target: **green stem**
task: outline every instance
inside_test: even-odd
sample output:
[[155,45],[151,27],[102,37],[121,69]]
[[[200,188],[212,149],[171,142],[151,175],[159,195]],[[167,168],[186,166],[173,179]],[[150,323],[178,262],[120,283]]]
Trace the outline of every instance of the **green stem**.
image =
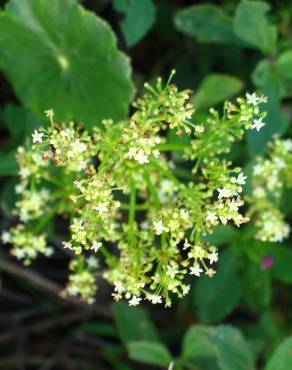
[[160,151],[184,151],[190,145],[180,144],[160,144],[155,147]]
[[[140,211],[144,211],[148,209],[149,207],[150,206],[146,203],[142,204],[136,204],[135,206],[135,210]],[[121,209],[126,210],[130,210],[130,204],[122,203],[120,206]]]
[[63,200],[61,200],[54,205],[49,212],[42,217],[40,219],[36,226],[34,227],[33,232],[35,234],[36,234],[42,230],[42,229],[55,214],[62,201]]
[[132,178],[129,182],[130,191],[129,208],[128,220],[129,230],[129,240],[130,242],[134,242],[134,238],[133,234],[135,221],[136,205],[136,188],[135,183]]
[[173,175],[173,173],[166,169],[161,166],[157,161],[153,160],[150,161],[151,166],[152,166],[158,170],[162,173],[172,181],[176,184],[179,185],[180,185],[180,182],[178,178],[177,180],[177,177]]
[[151,195],[152,199],[154,203],[155,208],[158,210],[160,209],[160,203],[158,195],[156,190],[154,186],[151,181],[149,174],[147,171],[144,171],[144,172],[143,176],[146,183],[148,189]]

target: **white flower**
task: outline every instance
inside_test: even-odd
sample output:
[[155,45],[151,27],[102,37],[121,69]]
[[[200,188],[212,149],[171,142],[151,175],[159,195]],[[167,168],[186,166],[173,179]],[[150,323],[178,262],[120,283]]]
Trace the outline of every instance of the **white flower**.
[[257,97],[256,93],[251,94],[247,93],[246,94],[246,100],[248,104],[256,106],[260,102],[260,98],[258,97]]
[[146,156],[144,152],[142,152],[144,151],[140,149],[135,156],[136,157],[134,157],[137,162],[141,164],[148,163],[149,163],[149,161],[147,155]]
[[72,249],[72,246],[71,242],[62,242],[64,249]]
[[209,253],[207,258],[208,258],[211,265],[215,262],[219,261],[218,260],[218,254],[215,250],[211,253]]
[[188,220],[190,215],[189,216],[189,212],[187,210],[183,209],[181,209],[180,212],[181,216],[184,220]]
[[199,277],[203,271],[203,270],[198,263],[196,264],[192,267],[190,269],[190,274],[194,275]]
[[134,295],[131,299],[130,301],[129,299],[129,306],[135,306],[139,305],[139,304],[141,300],[142,299],[135,296]]
[[53,109],[47,109],[49,110],[45,110],[45,112],[44,112],[46,116],[47,117],[51,120],[52,120],[54,116],[54,112]]
[[16,194],[20,194],[25,190],[26,186],[26,184],[22,183],[18,184],[15,186],[15,192]]
[[214,212],[207,211],[207,214],[206,221],[208,221],[213,225],[215,224],[218,218]]
[[161,296],[157,295],[152,295],[147,298],[154,304],[158,304],[162,303],[162,299]]
[[100,248],[101,248],[102,244],[101,242],[94,242],[91,247],[90,249],[94,251],[96,254]]
[[187,239],[185,239],[184,244],[183,250],[185,250],[189,248],[190,246],[190,245]]
[[205,131],[205,127],[202,125],[196,125],[195,128],[195,132],[199,133],[203,133]]
[[183,289],[182,293],[183,295],[184,296],[188,294],[190,290],[190,285],[186,285],[188,286],[183,286],[182,290]]
[[96,257],[92,256],[91,256],[87,259],[87,263],[90,268],[97,268],[98,266],[98,259]]
[[274,159],[275,165],[279,168],[277,169],[281,169],[285,168],[286,165],[284,160],[283,159],[279,157],[275,157]]
[[288,152],[292,151],[292,140],[290,139],[285,140],[283,141],[283,145],[286,151]]
[[238,211],[238,204],[236,203],[234,199],[232,199],[228,206],[229,206],[229,210],[232,212],[233,211]]
[[214,277],[213,276],[216,272],[211,268],[206,271],[206,275],[210,277]]
[[101,203],[94,207],[94,208],[101,216],[105,213],[108,212],[108,208],[106,204],[105,203]]
[[261,121],[263,120],[261,118],[259,119],[254,119],[253,124],[251,127],[252,129],[256,129],[258,131],[263,127],[265,126],[265,123]]
[[218,199],[231,197],[233,195],[230,189],[222,188],[223,189],[219,188],[216,190],[219,192]]
[[2,234],[1,238],[3,243],[5,243],[3,244],[9,243],[11,236],[11,235],[8,231],[4,231]]
[[41,143],[42,141],[42,139],[44,135],[44,133],[40,132],[37,130],[36,129],[32,135],[33,143]]
[[253,174],[256,175],[262,175],[263,171],[263,166],[260,164],[256,164],[253,168]]
[[156,235],[160,235],[161,234],[165,231],[167,231],[167,230],[164,226],[161,220],[159,221],[155,221],[154,220],[153,225]]
[[244,176],[243,173],[240,173],[237,178],[237,180],[236,180],[239,185],[244,185],[246,182],[247,176]]
[[29,168],[27,167],[21,167],[21,168],[19,172],[19,173],[22,178],[26,178],[30,176],[31,172]]

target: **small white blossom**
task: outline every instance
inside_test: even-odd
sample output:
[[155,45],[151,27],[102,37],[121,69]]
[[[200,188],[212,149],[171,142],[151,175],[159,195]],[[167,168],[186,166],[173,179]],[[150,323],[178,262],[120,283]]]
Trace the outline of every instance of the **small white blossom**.
[[190,268],[190,274],[194,275],[198,277],[200,277],[200,276],[203,271],[203,270],[198,263],[196,264]]
[[134,296],[130,299],[132,300],[129,300],[129,306],[135,306],[139,305],[139,304],[141,300],[141,298]]
[[185,250],[189,248],[190,246],[190,245],[187,239],[185,239],[184,244],[183,250]]
[[211,265],[215,262],[219,261],[218,260],[218,254],[215,250],[211,253],[209,253],[207,258],[208,258]]
[[253,124],[251,127],[252,129],[256,129],[258,131],[263,127],[265,126],[265,123],[261,121],[263,120],[261,118],[259,119],[254,119]]
[[152,302],[154,304],[161,304],[162,302],[162,297],[158,295],[150,295],[148,298],[148,300]]
[[161,220],[159,221],[155,221],[154,220],[153,225],[156,235],[160,235],[161,234],[165,231],[167,231],[167,228],[165,228]]
[[49,110],[45,110],[45,112],[44,112],[46,116],[47,117],[51,120],[52,120],[54,116],[54,112],[53,109],[47,109]]
[[243,173],[240,173],[237,178],[237,180],[236,180],[239,185],[244,185],[246,182],[247,176],[244,176]]
[[94,242],[91,247],[90,249],[94,251],[96,254],[100,248],[101,248],[102,244],[101,242]]
[[36,129],[32,135],[33,143],[41,143],[44,136],[44,133],[40,132],[37,130]]
[[218,188],[217,191],[219,192],[218,199],[224,198],[228,198],[232,196],[233,194],[233,193],[230,189],[224,188]]
[[260,100],[260,98],[255,94],[257,93],[251,93],[253,94],[246,93],[246,100],[248,104],[253,105],[255,106],[259,104]]
[[4,231],[2,234],[1,238],[3,243],[5,244],[10,242],[11,236],[11,235],[8,231]]
[[206,221],[210,222],[210,224],[214,225],[218,219],[218,218],[214,212],[207,211],[207,214]]

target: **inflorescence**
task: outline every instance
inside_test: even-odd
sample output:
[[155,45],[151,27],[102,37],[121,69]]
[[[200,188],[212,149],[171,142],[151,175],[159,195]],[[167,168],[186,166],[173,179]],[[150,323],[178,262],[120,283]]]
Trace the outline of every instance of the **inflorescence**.
[[252,187],[253,191],[250,201],[251,206],[249,214],[256,216],[255,225],[257,229],[256,238],[262,241],[281,242],[289,236],[290,230],[289,224],[285,222],[283,213],[281,211],[281,200],[284,189],[292,187],[292,139],[280,139],[276,136],[269,146],[268,158],[262,157],[258,157],[253,168],[253,180]]
[[[217,248],[204,241],[204,236],[213,232],[217,225],[232,222],[238,227],[249,220],[239,211],[244,202],[241,196],[246,177],[240,169],[224,158],[234,141],[242,139],[245,129],[261,130],[265,114],[260,112],[259,104],[266,102],[266,97],[248,93],[245,98],[238,98],[235,103],[226,102],[222,116],[213,108],[205,123],[195,124],[192,118],[194,109],[191,103],[189,90],[180,91],[169,81],[164,85],[159,77],[155,86],[145,84],[146,94],[134,103],[135,112],[128,120],[117,122],[107,119],[89,135],[80,124],[55,122],[52,109],[45,112],[51,123],[48,128],[40,128],[32,134],[32,144],[19,148],[17,156],[20,180],[16,188],[19,199],[15,205],[21,223],[2,234],[3,242],[12,244],[12,253],[27,265],[40,253],[49,256],[53,251],[47,242],[44,230],[48,222],[57,214],[67,220],[70,236],[62,245],[72,253],[69,281],[64,293],[79,296],[92,304],[96,293],[96,277],[101,276],[114,285],[113,297],[116,301],[125,298],[131,306],[137,305],[144,299],[156,304],[163,303],[170,307],[172,295],[182,297],[190,291],[189,276],[213,276],[218,258]],[[185,163],[193,167],[187,176],[183,176],[174,159],[178,150]],[[189,144],[172,143],[165,134],[172,129],[179,137],[183,135],[189,138]]]

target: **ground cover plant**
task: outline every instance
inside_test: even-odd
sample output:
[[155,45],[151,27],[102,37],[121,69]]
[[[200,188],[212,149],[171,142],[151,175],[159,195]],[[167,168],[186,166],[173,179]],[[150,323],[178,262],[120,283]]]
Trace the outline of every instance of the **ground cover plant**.
[[49,0],[10,0],[0,2],[1,141],[0,164],[1,184],[1,249],[0,254],[1,300],[0,369],[127,369],[288,370],[292,368],[291,306],[292,258],[290,229],[291,213],[292,162],[291,115],[292,69],[291,2],[237,1],[204,2],[149,0]]

